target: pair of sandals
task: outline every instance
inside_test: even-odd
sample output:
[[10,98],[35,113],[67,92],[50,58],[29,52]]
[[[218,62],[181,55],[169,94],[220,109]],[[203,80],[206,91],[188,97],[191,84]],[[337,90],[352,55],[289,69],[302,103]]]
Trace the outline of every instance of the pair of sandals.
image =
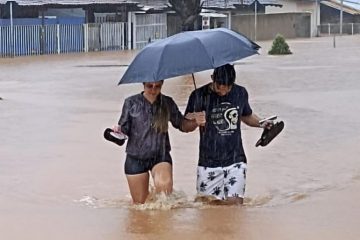
[[[283,130],[284,126],[284,121],[279,121],[281,122],[277,122],[274,124],[268,129],[269,128],[264,128],[264,130],[260,138],[256,143],[255,145],[256,147],[261,146],[263,147],[267,145]],[[108,128],[104,131],[104,138],[109,141],[110,141],[120,146],[122,146],[125,142],[127,138],[126,135],[119,133],[114,132],[112,129]]]
[[256,143],[255,145],[256,147],[261,146],[263,147],[267,145],[282,131],[284,127],[284,123],[283,121],[279,121],[274,124],[268,129],[269,128],[264,128],[263,132],[260,138]]
[[105,139],[114,143],[120,146],[122,146],[125,142],[127,138],[127,136],[121,133],[114,132],[114,130],[110,128],[106,128],[104,132],[104,137]]

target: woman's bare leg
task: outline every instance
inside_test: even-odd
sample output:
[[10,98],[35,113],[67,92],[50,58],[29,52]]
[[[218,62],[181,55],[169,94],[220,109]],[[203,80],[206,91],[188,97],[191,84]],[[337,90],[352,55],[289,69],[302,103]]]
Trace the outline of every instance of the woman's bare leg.
[[144,204],[149,193],[149,173],[141,173],[143,174],[130,175],[126,175],[130,191],[133,201],[134,204]]
[[170,163],[166,162],[162,162],[157,164],[156,164],[151,171],[154,182],[155,188],[156,193],[165,192],[163,193],[168,194],[172,193],[173,187],[173,181],[172,166]]

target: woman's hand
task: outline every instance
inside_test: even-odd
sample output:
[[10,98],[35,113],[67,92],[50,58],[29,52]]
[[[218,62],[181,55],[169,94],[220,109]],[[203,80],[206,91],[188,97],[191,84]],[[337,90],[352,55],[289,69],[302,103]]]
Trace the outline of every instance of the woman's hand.
[[121,128],[122,127],[118,125],[114,125],[112,129],[115,133],[122,133]]

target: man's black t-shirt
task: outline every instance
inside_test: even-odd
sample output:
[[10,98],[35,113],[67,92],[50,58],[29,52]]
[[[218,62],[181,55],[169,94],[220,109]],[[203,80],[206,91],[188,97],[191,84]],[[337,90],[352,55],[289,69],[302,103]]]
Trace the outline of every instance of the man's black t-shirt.
[[252,114],[252,110],[248,102],[248,93],[244,87],[234,84],[229,93],[224,96],[220,96],[210,89],[210,83],[198,89],[194,90],[190,96],[185,113],[204,111],[206,112],[206,126],[200,128],[200,137],[199,166],[210,167],[223,167],[240,162],[246,162],[246,158],[241,138],[240,119],[241,116],[247,116]]

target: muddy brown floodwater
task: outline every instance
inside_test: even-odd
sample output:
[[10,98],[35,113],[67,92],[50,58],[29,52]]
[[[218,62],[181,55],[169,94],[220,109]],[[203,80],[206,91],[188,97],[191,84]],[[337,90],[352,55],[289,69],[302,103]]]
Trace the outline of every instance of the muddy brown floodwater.
[[[117,122],[124,98],[142,90],[141,84],[116,86],[128,63],[136,56],[132,51],[51,56],[22,57],[11,59],[0,59],[0,124],[0,227],[1,239],[15,240],[82,239],[86,240],[145,239],[232,239],[255,240],[259,239],[296,240],[340,239],[357,240],[360,235],[360,128],[360,35],[338,37],[336,49],[332,45],[333,38],[296,39],[287,41],[294,54],[287,56],[270,56],[266,54],[272,42],[260,42],[262,53],[239,62],[236,66],[238,84],[245,86],[248,90],[253,110],[262,117],[277,114],[286,124],[284,131],[266,148],[255,148],[254,144],[261,134],[261,130],[243,126],[243,137],[248,160],[248,175],[245,205],[241,207],[212,207],[194,203],[198,136],[198,132],[186,134],[170,129],[174,167],[174,194],[168,198],[163,197],[136,208],[130,205],[130,198],[123,170],[124,149],[104,140],[102,136],[103,130]],[[183,112],[190,93],[194,88],[188,75],[165,81],[163,92],[173,97]],[[198,86],[207,83],[211,72],[206,71],[195,74]]]

